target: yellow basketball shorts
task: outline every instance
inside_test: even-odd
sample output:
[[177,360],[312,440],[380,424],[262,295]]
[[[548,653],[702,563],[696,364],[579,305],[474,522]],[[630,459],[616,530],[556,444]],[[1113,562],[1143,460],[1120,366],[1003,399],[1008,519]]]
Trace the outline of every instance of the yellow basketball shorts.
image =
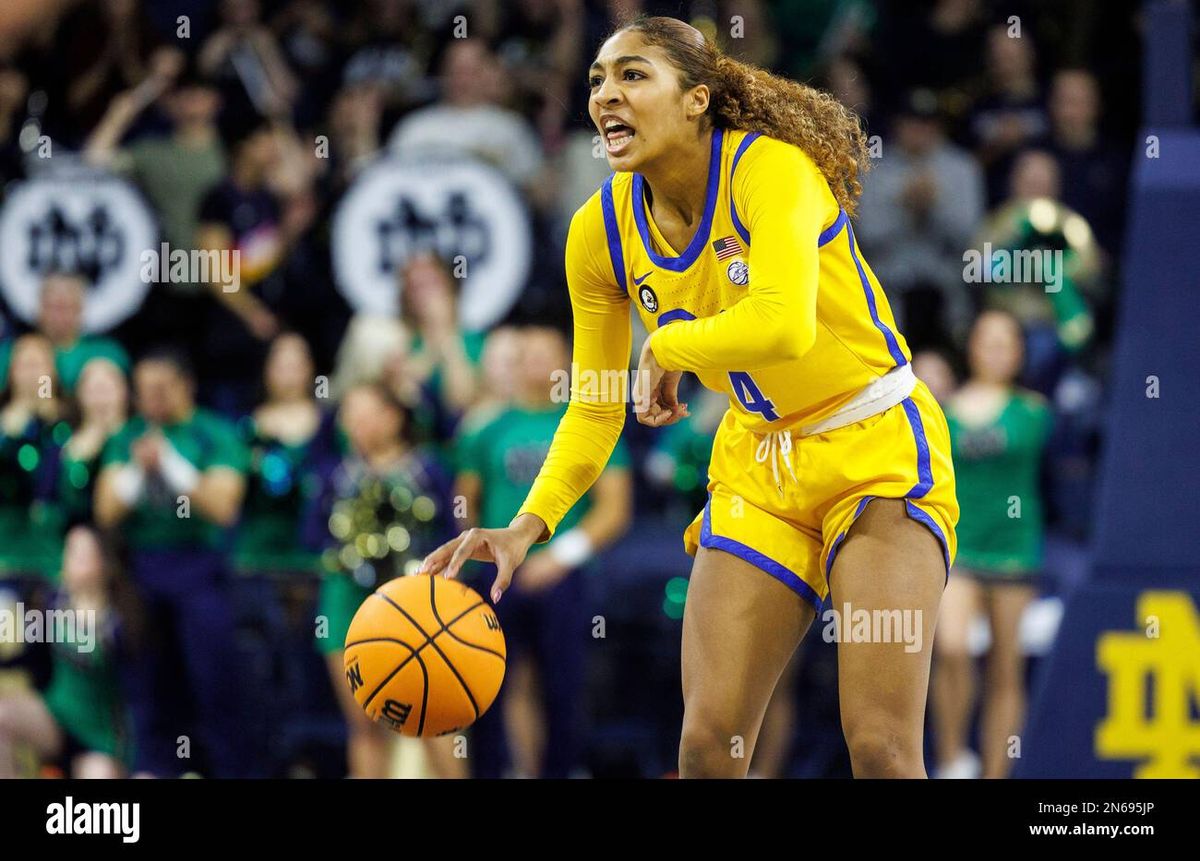
[[941,543],[948,572],[956,551],[955,526],[959,517],[948,429],[943,412],[924,383],[918,380],[909,398],[879,414],[827,433],[805,436],[796,431],[792,436],[789,464],[778,450],[763,452],[770,440],[741,426],[731,409],[717,430],[709,470],[708,503],[684,532],[685,549],[693,556],[700,546],[726,551],[773,575],[819,610],[829,593],[829,578],[838,550],[854,522],[873,498],[904,499],[908,516],[927,527]]

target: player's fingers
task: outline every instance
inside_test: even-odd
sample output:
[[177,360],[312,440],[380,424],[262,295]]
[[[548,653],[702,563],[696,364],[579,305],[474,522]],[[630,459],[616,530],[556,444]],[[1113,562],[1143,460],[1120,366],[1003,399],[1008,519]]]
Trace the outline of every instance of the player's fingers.
[[435,574],[444,567],[463,537],[464,533],[446,542],[426,556],[418,569],[418,573],[429,574]]
[[448,578],[455,578],[464,563],[473,556],[477,547],[483,538],[479,530],[474,528],[463,533],[461,542],[455,550],[445,568],[443,575]]
[[490,594],[493,604],[499,602],[503,594],[508,588],[512,580],[514,566],[509,558],[505,557],[502,560],[497,562],[497,575],[493,583]]

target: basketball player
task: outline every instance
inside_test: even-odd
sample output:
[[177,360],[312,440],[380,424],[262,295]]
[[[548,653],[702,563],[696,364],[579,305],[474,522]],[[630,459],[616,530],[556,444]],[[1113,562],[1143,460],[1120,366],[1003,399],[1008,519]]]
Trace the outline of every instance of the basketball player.
[[[916,636],[905,641],[839,632],[839,683],[842,724],[856,777],[925,777],[922,741],[934,624],[955,547],[956,500],[946,420],[927,388],[911,373],[910,354],[881,289],[858,249],[851,223],[866,147],[858,120],[831,97],[725,57],[694,28],[671,18],[643,18],[618,30],[603,43],[589,72],[589,109],[615,173],[574,216],[567,242],[567,272],[574,317],[574,358],[583,376],[626,367],[631,345],[630,301],[651,333],[641,349],[639,422],[661,428],[688,414],[675,395],[684,370],[729,397],[730,407],[718,429],[709,471],[709,502],[685,532],[685,548],[695,556],[683,626],[682,671],[685,710],[678,763],[682,777],[745,777],[768,700],[787,662],[827,596],[838,609],[907,617]],[[532,543],[549,540],[562,516],[601,473],[621,433],[625,407],[577,385],[538,479],[508,528],[470,530],[426,558],[424,571],[454,576],[467,559],[495,560],[499,569],[492,596],[499,598]]]

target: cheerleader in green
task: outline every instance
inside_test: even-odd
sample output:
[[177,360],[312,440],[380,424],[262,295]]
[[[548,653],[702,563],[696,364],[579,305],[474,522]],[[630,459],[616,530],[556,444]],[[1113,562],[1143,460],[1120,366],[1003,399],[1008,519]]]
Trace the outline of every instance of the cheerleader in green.
[[252,414],[239,421],[239,431],[251,454],[246,495],[233,554],[235,571],[244,575],[317,575],[319,554],[301,545],[304,513],[319,492],[318,460],[328,456],[332,431],[326,415],[317,405],[314,389],[315,370],[310,348],[301,335],[286,332],[273,339],[264,367],[265,400]]
[[329,672],[347,721],[349,774],[353,777],[385,777],[389,768],[388,751],[392,733],[385,725],[372,723],[354,699],[345,680],[342,652],[349,625],[359,606],[378,585],[396,577],[414,573],[422,558],[454,533],[450,518],[448,480],[433,460],[412,447],[407,438],[408,411],[380,384],[361,384],[349,390],[342,400],[338,421],[349,442],[350,453],[331,470],[310,530],[326,546],[322,556],[323,577],[318,609],[317,646],[326,656]]
[[1021,325],[1007,311],[986,311],[976,320],[968,343],[969,379],[946,406],[961,511],[956,564],[945,591],[937,629],[935,672],[932,688],[939,766],[943,774],[972,774],[975,757],[967,750],[966,737],[976,693],[968,637],[973,618],[986,612],[991,632],[981,716],[982,777],[1006,777],[1011,761],[1008,755],[1009,739],[1022,728],[1025,706],[1024,664],[1019,639],[1019,622],[1035,593],[1033,581],[1040,569],[1044,520],[1039,481],[1041,460],[1052,426],[1052,413],[1041,395],[1014,387],[1025,357]]
[[[80,524],[69,531],[63,556],[62,600],[54,609],[72,614],[74,638],[52,638],[52,672],[50,684],[42,695],[25,691],[0,697],[0,779],[18,777],[17,748],[30,747],[41,762],[60,762],[66,775],[76,778],[113,778],[125,776],[131,759],[131,733],[119,691],[114,644],[115,615],[110,599],[115,569],[112,555],[92,528]],[[48,637],[52,626],[45,625]]]
[[61,556],[62,519],[54,499],[58,451],[70,430],[63,418],[65,410],[59,397],[53,348],[44,336],[32,334],[20,337],[13,343],[6,387],[0,407],[0,579],[53,580],[57,575]]
[[79,419],[62,448],[58,476],[58,501],[67,524],[92,522],[95,485],[105,444],[127,422],[129,401],[128,384],[124,371],[114,362],[104,357],[97,357],[88,361],[79,374],[76,391]]

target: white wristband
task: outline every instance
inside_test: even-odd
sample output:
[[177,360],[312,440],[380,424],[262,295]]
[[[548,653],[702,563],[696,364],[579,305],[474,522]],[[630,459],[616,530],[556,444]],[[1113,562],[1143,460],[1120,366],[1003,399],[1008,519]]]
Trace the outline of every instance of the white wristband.
[[185,458],[171,445],[164,440],[159,460],[159,473],[171,489],[177,493],[184,494],[190,493],[198,483],[201,475],[200,471]]
[[575,528],[554,539],[549,545],[548,550],[558,562],[568,568],[576,568],[591,559],[594,553],[594,548],[591,538],[581,528]]
[[145,484],[145,476],[141,467],[133,463],[128,463],[119,468],[114,476],[113,487],[114,492],[123,504],[128,507],[135,506],[142,496]]

